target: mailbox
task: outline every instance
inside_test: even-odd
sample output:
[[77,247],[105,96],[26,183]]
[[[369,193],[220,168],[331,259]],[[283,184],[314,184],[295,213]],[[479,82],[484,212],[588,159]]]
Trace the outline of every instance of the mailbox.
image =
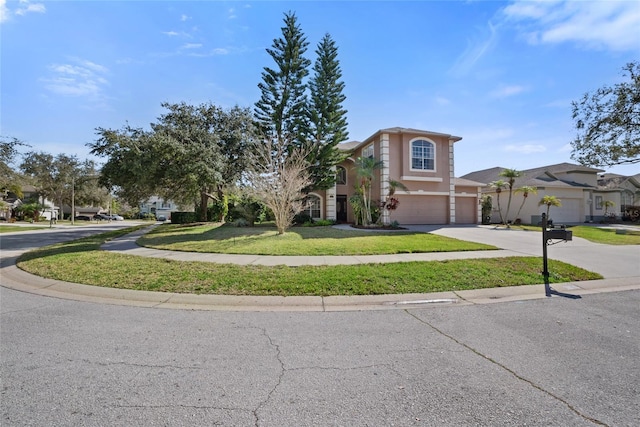
[[572,231],[564,229],[552,229],[546,231],[546,238],[549,239],[554,239],[558,240],[571,241],[572,239]]

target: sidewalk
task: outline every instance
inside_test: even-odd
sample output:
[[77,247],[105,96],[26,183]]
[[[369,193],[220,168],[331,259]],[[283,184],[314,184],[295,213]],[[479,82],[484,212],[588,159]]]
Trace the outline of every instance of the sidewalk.
[[[3,268],[2,285],[12,289],[53,297],[89,302],[155,308],[242,311],[343,311],[399,309],[447,305],[456,306],[546,298],[543,284],[537,285],[423,294],[403,294],[364,296],[297,297],[198,295],[125,290],[90,286],[47,279],[28,274],[12,264]],[[136,239],[150,229],[143,229],[104,244],[102,249],[131,255],[173,259],[183,261],[198,261],[247,265],[326,265],[399,262],[518,256],[541,256],[541,242],[537,242],[539,233],[516,230],[494,230],[488,227],[456,227],[416,226],[411,229],[495,245],[505,249],[486,251],[355,256],[265,256],[180,252],[143,248],[136,244]],[[585,295],[594,293],[630,290],[640,290],[640,262],[622,265],[629,261],[640,261],[640,247],[628,247],[625,251],[576,239],[577,243],[567,242],[570,251],[550,250],[549,258],[565,260],[561,258],[581,259],[577,252],[587,255],[592,271],[608,270],[613,263],[615,274],[606,275],[604,280],[573,282],[552,285],[555,290],[572,295]],[[591,260],[596,253],[597,263]],[[559,252],[559,257],[554,257],[554,252]]]

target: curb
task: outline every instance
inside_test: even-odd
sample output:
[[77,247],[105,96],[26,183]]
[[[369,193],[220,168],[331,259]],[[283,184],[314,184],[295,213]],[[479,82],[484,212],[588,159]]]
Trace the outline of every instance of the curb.
[[[510,287],[421,294],[396,294],[357,296],[293,296],[289,297],[275,296],[243,296],[182,294],[107,288],[60,281],[36,276],[21,270],[14,264],[3,268],[2,281],[1,286],[13,290],[49,297],[93,303],[150,308],[189,310],[228,311],[279,312],[328,312],[378,310],[411,309],[447,306],[461,306],[542,299],[546,298],[543,284]],[[640,284],[637,277],[561,283],[553,286],[557,291],[573,296],[580,296],[598,293],[640,290]],[[562,296],[553,296],[549,298],[562,298]]]

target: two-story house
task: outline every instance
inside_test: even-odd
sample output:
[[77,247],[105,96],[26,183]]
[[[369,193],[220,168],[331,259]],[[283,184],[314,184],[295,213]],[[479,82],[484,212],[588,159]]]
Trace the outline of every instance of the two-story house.
[[362,142],[355,141],[338,145],[340,149],[351,154],[349,158],[337,166],[336,174],[337,181],[334,187],[324,191],[317,191],[309,194],[310,205],[307,213],[314,219],[324,218],[337,220],[339,222],[354,222],[354,215],[348,199],[354,194],[357,183],[355,160],[359,157],[371,157],[382,161],[382,168],[377,171],[373,183],[372,200],[377,201],[383,200],[388,192],[390,179],[402,183],[408,190],[396,191],[394,196],[400,202],[389,218],[389,212],[383,212],[383,223],[397,221],[401,224],[475,224],[481,221],[479,201],[482,184],[466,179],[454,178],[454,144],[463,138],[457,136],[429,131],[396,127],[380,130]]

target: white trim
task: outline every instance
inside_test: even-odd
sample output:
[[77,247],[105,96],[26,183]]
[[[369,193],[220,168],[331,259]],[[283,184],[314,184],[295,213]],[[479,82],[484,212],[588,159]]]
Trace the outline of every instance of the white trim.
[[448,196],[451,194],[448,192],[438,192],[430,191],[414,190],[409,191],[396,191],[395,194],[398,195],[423,196]]
[[[380,178],[380,199],[385,198],[389,190],[389,162],[390,158],[389,141],[389,134],[385,133],[380,136],[380,159],[382,162],[382,166]],[[382,220],[385,225],[390,223],[389,211],[383,208],[382,213]]]
[[[361,153],[361,157],[366,158],[375,158],[375,150],[374,143],[371,143],[362,148]],[[365,150],[369,150],[367,149],[371,148],[371,155],[365,155]]]
[[449,208],[450,212],[449,217],[449,224],[456,224],[456,209],[455,196],[456,198],[455,189],[454,162],[454,146],[453,148],[454,141],[450,139],[448,148],[449,162],[449,191],[450,195],[449,200]]
[[[337,216],[336,215],[336,197],[337,189],[335,183],[331,188],[327,189],[325,193],[326,201],[326,218],[332,220],[336,220]],[[336,174],[337,166],[332,166],[331,170]],[[345,177],[346,175],[346,167],[345,169]]]
[[443,178],[441,177],[429,177],[409,176],[401,176],[401,180],[408,181],[432,182],[443,182]]
[[473,198],[477,197],[477,194],[473,193],[455,193],[455,197],[462,197]]
[[[410,171],[415,172],[437,172],[437,168],[436,143],[432,140],[426,137],[423,136],[414,138],[409,141],[409,163]],[[433,169],[413,169],[413,153],[412,144],[417,141],[424,141],[428,142],[432,144],[433,158]]]
[[[320,218],[313,218],[312,216],[312,219],[323,219],[324,217],[323,213],[324,205],[324,201],[322,197],[318,194],[314,192],[313,192],[306,194],[306,197],[312,196],[317,197],[320,203]],[[310,213],[310,209],[308,208],[303,211],[308,214]]]

